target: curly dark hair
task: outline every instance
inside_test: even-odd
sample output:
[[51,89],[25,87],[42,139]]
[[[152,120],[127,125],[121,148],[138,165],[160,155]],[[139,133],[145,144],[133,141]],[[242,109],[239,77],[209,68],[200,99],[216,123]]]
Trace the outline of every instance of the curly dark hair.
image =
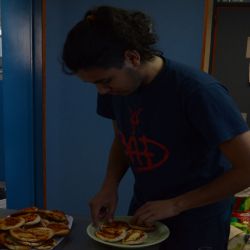
[[87,69],[99,67],[104,68],[116,67],[119,68],[123,66],[124,60],[124,52],[127,50],[136,50],[140,54],[142,62],[149,61],[156,55],[160,55],[162,53],[153,47],[157,41],[157,36],[153,31],[151,18],[144,13],[139,11],[130,11],[109,6],[100,6],[86,12],[84,18],[73,27],[68,34],[64,45],[62,57],[63,71],[70,74],[74,74],[81,69]]

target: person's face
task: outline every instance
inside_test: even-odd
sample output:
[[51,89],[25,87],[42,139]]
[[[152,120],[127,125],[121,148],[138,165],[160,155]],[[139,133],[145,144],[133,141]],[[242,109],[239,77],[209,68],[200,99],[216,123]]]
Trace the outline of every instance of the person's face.
[[107,94],[116,95],[120,95],[124,96],[132,93],[140,86],[142,82],[142,78],[138,70],[139,65],[132,54],[132,58],[126,58],[123,68],[111,68],[107,69],[97,68],[86,70],[79,70],[76,75],[83,81],[95,84],[98,92],[102,95]]

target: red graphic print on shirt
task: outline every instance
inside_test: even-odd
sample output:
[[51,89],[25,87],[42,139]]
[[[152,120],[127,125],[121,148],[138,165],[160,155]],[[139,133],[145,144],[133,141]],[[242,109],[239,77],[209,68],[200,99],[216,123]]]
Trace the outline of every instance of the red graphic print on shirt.
[[[131,115],[130,121],[132,133],[126,140],[126,136],[120,131],[120,135],[121,141],[125,148],[125,151],[131,162],[134,168],[134,172],[143,172],[150,171],[154,169],[162,166],[167,160],[169,156],[169,152],[166,146],[154,140],[149,138],[145,135],[136,135],[136,131],[140,123],[139,115],[140,115],[143,109],[139,109],[134,111],[130,111]],[[155,161],[155,155],[154,151],[160,152],[161,158]]]

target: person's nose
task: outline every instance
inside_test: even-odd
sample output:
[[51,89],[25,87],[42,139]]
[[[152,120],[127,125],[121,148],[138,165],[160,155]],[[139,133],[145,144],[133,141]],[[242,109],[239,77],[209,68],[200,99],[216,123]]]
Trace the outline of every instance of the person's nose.
[[111,88],[108,86],[100,84],[97,84],[96,86],[97,90],[100,95],[108,94],[110,92]]

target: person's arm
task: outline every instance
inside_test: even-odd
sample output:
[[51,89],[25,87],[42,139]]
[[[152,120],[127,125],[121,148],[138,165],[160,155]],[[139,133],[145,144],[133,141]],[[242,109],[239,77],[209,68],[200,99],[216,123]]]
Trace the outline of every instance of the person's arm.
[[152,202],[147,203],[137,210],[134,219],[135,223],[149,225],[153,223],[154,221],[170,217],[177,215],[184,211],[194,208],[204,206],[230,196],[250,186],[250,131],[243,133],[228,141],[220,145],[220,149],[232,164],[232,169],[231,169],[210,183],[206,185],[172,199]]
[[116,208],[118,197],[117,193],[119,184],[122,178],[126,172],[129,166],[129,161],[125,153],[122,145],[119,139],[118,134],[118,129],[115,121],[113,122],[114,134],[114,138],[109,155],[109,157],[106,174],[102,186],[100,190],[90,202],[90,206],[92,219],[93,223],[97,225],[99,221],[105,219],[112,220]]

